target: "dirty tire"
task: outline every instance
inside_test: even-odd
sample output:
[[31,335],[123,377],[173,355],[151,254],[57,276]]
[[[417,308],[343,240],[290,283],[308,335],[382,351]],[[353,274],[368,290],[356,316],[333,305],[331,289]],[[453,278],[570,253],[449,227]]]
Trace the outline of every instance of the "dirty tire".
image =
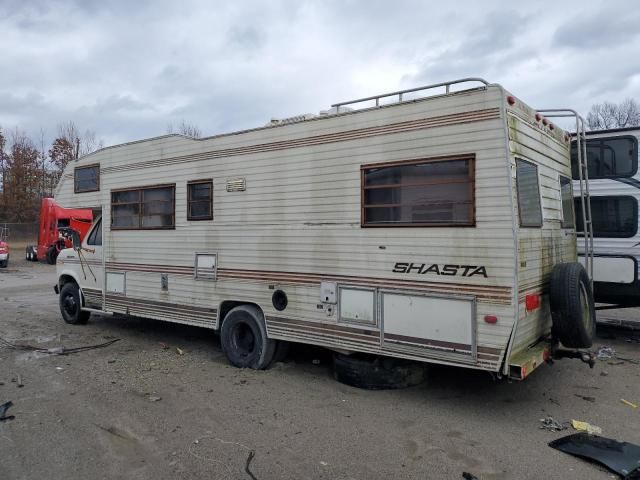
[[397,359],[361,354],[347,355],[335,354],[333,362],[334,372],[334,378],[340,382],[354,387],[372,390],[397,389],[418,385],[425,380],[425,366],[418,363]]
[[84,311],[81,310],[81,304],[80,293],[78,285],[74,283],[67,283],[61,289],[59,297],[59,304],[61,313],[63,318],[66,323],[75,325],[80,324],[86,324],[90,316],[90,312]]
[[550,286],[550,301],[553,323],[553,333],[566,348],[591,348],[595,333],[596,325],[594,300],[590,282],[584,267],[579,263],[563,263],[555,266],[552,272]]
[[8,259],[4,261],[0,261],[0,268],[6,268],[8,265]]
[[265,369],[272,363],[275,353],[277,344],[276,340],[268,339],[263,314],[258,308],[250,305],[242,305],[232,309],[223,320],[220,334],[222,349],[231,364],[240,368]]

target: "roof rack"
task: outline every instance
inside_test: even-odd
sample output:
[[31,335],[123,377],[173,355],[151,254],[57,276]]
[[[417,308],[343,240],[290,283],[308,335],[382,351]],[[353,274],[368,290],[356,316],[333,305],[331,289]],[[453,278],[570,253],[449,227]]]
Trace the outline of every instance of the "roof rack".
[[398,95],[398,102],[402,102],[404,94],[410,93],[423,90],[427,90],[441,87],[445,87],[445,94],[449,94],[451,93],[450,89],[452,85],[457,84],[471,82],[477,82],[483,84],[485,88],[491,84],[481,77],[469,77],[451,81],[438,83],[425,86],[392,92],[348,101],[332,104],[332,107],[336,107],[336,113],[340,113],[340,107],[347,105],[352,104],[375,100],[375,105],[376,107],[380,106],[380,99]]

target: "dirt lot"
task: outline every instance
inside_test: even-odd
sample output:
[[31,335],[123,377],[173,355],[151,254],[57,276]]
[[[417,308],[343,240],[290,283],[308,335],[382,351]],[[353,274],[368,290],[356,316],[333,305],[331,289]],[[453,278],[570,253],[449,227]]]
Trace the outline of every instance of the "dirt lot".
[[[640,411],[620,402],[620,397],[640,404],[640,365],[621,360],[599,361],[593,370],[573,359],[540,368],[523,383],[494,382],[488,374],[449,368],[432,368],[428,383],[401,391],[361,391],[333,381],[328,351],[304,346],[295,347],[286,361],[267,371],[245,371],[228,366],[215,335],[208,330],[146,320],[94,315],[86,327],[63,324],[52,287],[55,281],[54,266],[24,263],[17,248],[8,269],[0,270],[0,338],[37,345],[73,347],[121,339],[109,347],[66,356],[42,355],[0,347],[0,404],[12,399],[14,420],[0,422],[0,479],[64,478],[69,479],[190,479],[365,479],[462,478],[462,471],[470,471],[481,479],[612,478],[602,468],[551,449],[546,443],[570,432],[554,433],[539,429],[539,419],[550,414],[559,421],[584,420],[602,427],[604,436],[640,444]],[[611,345],[622,358],[640,360],[640,344],[625,341],[634,333],[609,329],[601,332],[596,346]],[[251,450],[255,453],[247,474],[245,469]],[[24,384],[21,388],[13,380],[19,376]],[[630,310],[621,315],[639,314]]]

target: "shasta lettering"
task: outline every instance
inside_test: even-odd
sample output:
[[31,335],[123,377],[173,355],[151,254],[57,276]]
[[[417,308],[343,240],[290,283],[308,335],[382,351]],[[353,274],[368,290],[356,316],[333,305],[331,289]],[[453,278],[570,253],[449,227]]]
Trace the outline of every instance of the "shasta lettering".
[[487,278],[486,268],[484,266],[462,265],[456,265],[444,264],[446,265],[431,264],[405,263],[399,262],[394,265],[393,272],[396,273],[403,273],[408,274],[412,273],[421,274],[433,274],[438,275],[471,277],[475,275],[480,275]]

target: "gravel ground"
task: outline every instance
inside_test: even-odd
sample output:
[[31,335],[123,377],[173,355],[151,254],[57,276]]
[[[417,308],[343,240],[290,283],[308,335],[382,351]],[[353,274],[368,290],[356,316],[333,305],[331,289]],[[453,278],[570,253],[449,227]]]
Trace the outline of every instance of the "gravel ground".
[[[118,338],[117,344],[68,356],[53,356],[0,348],[0,404],[12,399],[14,420],[0,422],[0,479],[64,478],[69,479],[346,479],[460,479],[464,470],[482,479],[609,479],[612,475],[598,466],[551,449],[547,443],[572,431],[552,432],[539,429],[539,419],[549,414],[559,421],[584,420],[601,427],[604,436],[640,444],[640,411],[621,403],[621,398],[640,404],[640,364],[617,359],[600,360],[593,370],[577,360],[563,360],[540,368],[522,383],[496,382],[486,373],[439,367],[431,368],[428,383],[400,391],[361,391],[332,380],[329,351],[301,345],[294,348],[286,361],[267,371],[247,371],[228,366],[215,335],[208,330],[148,320],[93,315],[87,326],[70,326],[62,322],[52,287],[55,281],[54,266],[24,263],[16,248],[9,268],[0,270],[0,338],[46,347],[91,345]],[[640,344],[627,341],[640,333],[601,328],[596,346],[609,345],[626,359],[640,361]],[[638,311],[629,310],[615,315],[640,318]],[[20,376],[23,388],[13,381]]]

